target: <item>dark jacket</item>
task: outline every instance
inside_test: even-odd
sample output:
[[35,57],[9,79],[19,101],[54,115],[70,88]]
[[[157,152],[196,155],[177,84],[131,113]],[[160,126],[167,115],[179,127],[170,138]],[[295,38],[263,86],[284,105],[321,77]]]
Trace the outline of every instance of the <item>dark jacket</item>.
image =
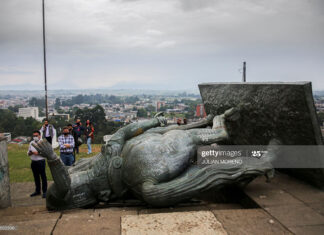
[[94,130],[94,127],[91,125],[85,127],[85,132],[84,133],[87,139],[88,138],[92,138],[93,140],[94,136],[93,134]]
[[84,132],[84,127],[81,125],[75,125],[77,124],[73,125],[73,131],[76,138],[82,137],[81,136]]

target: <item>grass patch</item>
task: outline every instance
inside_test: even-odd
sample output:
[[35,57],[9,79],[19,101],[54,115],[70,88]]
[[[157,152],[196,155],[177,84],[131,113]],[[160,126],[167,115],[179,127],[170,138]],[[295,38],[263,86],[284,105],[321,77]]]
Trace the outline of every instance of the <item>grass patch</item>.
[[[9,170],[10,182],[27,182],[34,181],[32,171],[30,166],[31,162],[30,158],[27,154],[28,144],[23,145],[13,144],[8,144],[8,150]],[[93,153],[88,155],[87,152],[87,145],[84,144],[80,146],[80,153],[76,155],[76,160],[83,158],[91,157],[95,155],[101,151],[101,145],[97,144],[92,144],[92,149]],[[46,173],[48,180],[52,180],[52,176],[49,168],[46,164]],[[59,157],[59,151],[57,150],[55,152]]]

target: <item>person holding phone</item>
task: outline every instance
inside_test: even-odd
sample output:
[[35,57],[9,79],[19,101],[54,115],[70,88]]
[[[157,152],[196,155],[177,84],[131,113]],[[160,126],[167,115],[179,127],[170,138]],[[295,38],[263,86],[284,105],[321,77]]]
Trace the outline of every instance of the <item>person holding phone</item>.
[[49,123],[48,119],[44,119],[44,123],[40,130],[40,133],[42,133],[42,137],[47,139],[46,140],[50,143],[51,145],[52,143],[55,131],[55,129],[53,125]]

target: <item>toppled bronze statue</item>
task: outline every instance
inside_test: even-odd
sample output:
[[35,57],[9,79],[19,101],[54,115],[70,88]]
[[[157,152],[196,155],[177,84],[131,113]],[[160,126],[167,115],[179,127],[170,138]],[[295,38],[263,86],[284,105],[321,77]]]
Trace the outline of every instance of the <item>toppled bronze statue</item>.
[[[250,166],[230,167],[220,170],[211,165],[203,165],[194,164],[198,146],[220,143],[229,139],[225,126],[225,118],[234,118],[237,114],[233,108],[223,114],[214,117],[210,115],[205,119],[196,123],[180,126],[166,126],[166,120],[160,113],[154,119],[127,125],[116,132],[106,145],[102,146],[102,152],[93,157],[79,160],[72,167],[65,167],[46,140],[39,142],[35,147],[47,160],[53,177],[54,183],[47,192],[46,205],[49,210],[57,210],[86,207],[94,205],[100,202],[105,202],[122,197],[128,190],[138,198],[153,206],[169,206],[193,197],[209,189],[216,189],[228,184],[236,184],[248,182],[259,175],[267,174],[273,170],[269,160],[276,151],[269,151],[267,160],[261,161],[258,166]],[[204,128],[211,125],[213,128]]]

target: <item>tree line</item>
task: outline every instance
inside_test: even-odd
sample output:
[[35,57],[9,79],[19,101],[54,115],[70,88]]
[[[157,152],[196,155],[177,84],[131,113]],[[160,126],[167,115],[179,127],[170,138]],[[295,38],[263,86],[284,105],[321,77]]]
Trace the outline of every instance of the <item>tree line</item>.
[[[105,117],[105,113],[103,108],[99,104],[93,108],[77,109],[74,116],[80,118],[83,125],[84,125],[88,119],[92,122],[95,130],[94,135],[94,143],[98,144],[103,143],[103,136],[112,134],[125,124],[120,122],[107,121]],[[0,109],[0,132],[10,132],[13,138],[20,136],[31,136],[33,131],[41,129],[42,123],[30,117],[25,119],[16,115],[12,110],[6,109]],[[73,124],[74,122],[74,118],[68,121],[61,117],[49,117],[49,122],[54,125],[58,135],[60,135],[63,127],[70,123]]]
[[72,106],[76,104],[83,104],[81,103],[92,104],[104,103],[119,104],[126,103],[133,104],[138,101],[140,99],[136,96],[129,96],[123,97],[119,96],[109,95],[95,94],[97,95],[81,95],[73,96],[71,99],[63,100],[59,98],[56,98],[55,102],[55,106],[56,110],[59,106]]

